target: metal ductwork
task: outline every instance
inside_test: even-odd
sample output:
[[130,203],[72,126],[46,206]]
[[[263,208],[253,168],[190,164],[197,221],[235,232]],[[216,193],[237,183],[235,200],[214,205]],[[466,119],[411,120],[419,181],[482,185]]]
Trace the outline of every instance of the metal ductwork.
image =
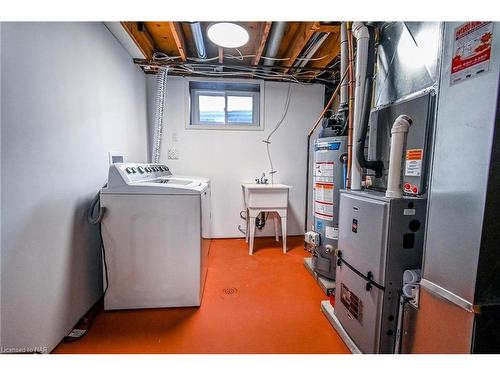
[[206,50],[202,31],[200,22],[190,22],[190,27],[193,38],[196,48],[197,54],[199,58],[206,58]]
[[[266,57],[275,58],[277,54],[288,23],[286,22],[274,22],[271,31],[266,52]],[[269,66],[274,65],[275,61],[270,59],[264,59],[264,65]]]

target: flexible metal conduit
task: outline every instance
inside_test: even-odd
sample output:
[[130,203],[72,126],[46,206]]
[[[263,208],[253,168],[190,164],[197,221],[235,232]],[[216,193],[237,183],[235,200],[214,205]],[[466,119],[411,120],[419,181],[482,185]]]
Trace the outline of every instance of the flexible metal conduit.
[[190,28],[196,48],[197,54],[199,58],[206,58],[206,50],[204,42],[203,35],[201,28],[200,22],[190,22]]
[[[266,56],[272,58],[276,57],[284,34],[287,27],[288,22],[275,22],[272,27],[268,43],[268,46],[266,50]],[[265,59],[264,65],[269,66],[274,65],[275,61],[271,59]]]
[[167,86],[168,68],[161,68],[157,74],[157,84],[156,103],[156,107],[155,122],[153,132],[153,144],[151,158],[151,163],[159,163],[160,161],[161,146],[162,140],[164,118],[166,103]]

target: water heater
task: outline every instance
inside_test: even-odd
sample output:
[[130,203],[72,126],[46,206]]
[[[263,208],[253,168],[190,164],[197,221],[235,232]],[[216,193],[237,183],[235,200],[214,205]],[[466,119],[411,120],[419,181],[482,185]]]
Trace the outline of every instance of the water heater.
[[347,147],[347,136],[334,136],[319,138],[315,141],[314,155],[313,188],[313,202],[314,230],[318,233],[320,238],[319,245],[314,249],[313,260],[313,265],[315,272],[330,279],[335,279],[335,249],[337,248],[338,236],[338,221],[340,190],[345,188]]

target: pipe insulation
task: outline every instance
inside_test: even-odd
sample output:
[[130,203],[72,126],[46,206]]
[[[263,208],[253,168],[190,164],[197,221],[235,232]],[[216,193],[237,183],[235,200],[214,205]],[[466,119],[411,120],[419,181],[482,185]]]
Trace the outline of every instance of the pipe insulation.
[[[340,29],[341,36],[340,43],[340,63],[341,75],[348,69],[348,49],[347,26],[347,22],[342,22]],[[348,80],[344,80],[341,86],[340,91],[340,99],[339,108],[342,109],[348,107],[348,84],[349,86]]]
[[412,119],[406,115],[400,115],[393,124],[391,131],[391,141],[390,152],[389,167],[387,188],[385,196],[389,198],[402,198],[401,177],[403,155],[406,144],[407,134],[412,123]]
[[[274,58],[277,56],[281,42],[288,24],[287,22],[275,22],[272,27],[266,51],[266,57]],[[274,65],[275,61],[271,59],[264,59],[264,65],[269,66]]]
[[369,32],[367,27],[361,22],[354,22],[352,28],[353,35],[356,39],[357,43],[356,55],[355,92],[353,135],[354,144],[353,145],[352,156],[353,154],[351,172],[351,190],[361,190],[361,167],[358,158],[355,156],[358,155],[358,149],[360,145],[357,141],[359,137],[361,117],[363,102],[365,95],[365,84],[368,55]]
[[159,163],[160,161],[161,147],[165,113],[166,102],[167,88],[168,68],[160,68],[160,69],[156,76],[157,80],[156,107],[155,120],[153,132],[153,141],[151,159],[151,163]]

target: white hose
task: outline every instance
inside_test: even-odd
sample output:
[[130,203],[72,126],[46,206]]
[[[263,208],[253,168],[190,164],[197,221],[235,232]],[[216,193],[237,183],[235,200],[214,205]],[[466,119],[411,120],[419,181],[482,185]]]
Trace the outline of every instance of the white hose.
[[267,153],[271,169],[269,173],[271,178],[271,184],[274,184],[274,175],[277,171],[274,170],[270,150],[270,146],[271,142],[270,140],[272,136],[279,128],[283,122],[288,112],[291,96],[292,83],[289,83],[286,100],[284,106],[282,115],[276,125],[263,142],[267,144],[266,145]]

